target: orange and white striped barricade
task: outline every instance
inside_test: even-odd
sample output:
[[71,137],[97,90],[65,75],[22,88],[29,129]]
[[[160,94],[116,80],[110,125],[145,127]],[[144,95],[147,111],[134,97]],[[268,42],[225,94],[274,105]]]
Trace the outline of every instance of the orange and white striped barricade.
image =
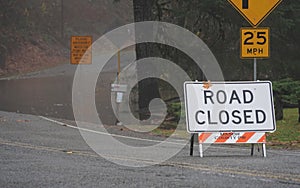
[[265,132],[215,132],[213,133],[209,132],[205,132],[203,133],[198,133],[199,148],[200,156],[201,157],[203,157],[203,148],[202,144],[232,144],[237,143],[235,144],[244,143],[249,143],[253,144],[255,143],[259,143],[263,144],[263,156],[266,157],[266,145],[265,147],[266,140],[266,136]]

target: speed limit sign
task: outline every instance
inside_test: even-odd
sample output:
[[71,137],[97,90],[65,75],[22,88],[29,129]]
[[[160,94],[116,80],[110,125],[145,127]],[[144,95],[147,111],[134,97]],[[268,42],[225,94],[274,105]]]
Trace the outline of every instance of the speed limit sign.
[[268,58],[270,53],[269,46],[269,28],[241,28],[241,58]]

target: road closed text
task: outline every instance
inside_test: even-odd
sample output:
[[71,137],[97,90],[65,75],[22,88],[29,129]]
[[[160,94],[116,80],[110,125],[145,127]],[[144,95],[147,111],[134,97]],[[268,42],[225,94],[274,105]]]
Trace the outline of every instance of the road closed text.
[[211,125],[223,124],[224,125],[231,123],[232,123],[237,125],[242,123],[245,124],[254,124],[252,123],[260,124],[265,123],[266,119],[266,115],[264,111],[260,110],[245,110],[239,111],[241,110],[235,110],[230,112],[223,110],[221,110],[216,113],[211,113],[213,112],[209,110],[207,111],[200,110],[196,112],[195,117],[196,122],[200,125],[206,124],[207,123]]
[[[254,124],[252,123],[260,124],[265,123],[266,119],[266,114],[263,110],[259,109],[232,110],[230,111],[216,108],[212,110],[205,110],[199,109],[195,114],[195,118],[196,122],[200,125],[207,124],[212,125],[216,125],[220,124],[224,125],[232,123],[233,124]],[[213,105],[217,104],[222,105],[233,105],[231,104],[240,105],[251,105],[254,99],[254,94],[249,90],[242,90],[239,95],[235,89],[229,92],[223,90],[219,90],[215,92],[211,90],[203,90],[203,98],[204,104]]]

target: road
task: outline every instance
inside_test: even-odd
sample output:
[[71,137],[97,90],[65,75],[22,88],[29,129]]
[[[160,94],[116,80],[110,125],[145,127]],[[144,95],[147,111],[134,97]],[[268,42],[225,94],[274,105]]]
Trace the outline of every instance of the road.
[[[74,76],[77,66],[69,64],[63,64],[59,66],[23,75],[0,79],[0,110],[4,111],[17,112],[28,114],[41,115],[67,119],[74,119],[72,104],[72,88]],[[115,55],[106,63],[97,80],[97,88],[95,92],[96,98],[96,102],[99,115],[103,118],[102,121],[106,124],[114,124],[116,120],[111,105],[111,93],[110,89],[111,85],[116,78],[117,70],[117,56]],[[131,50],[123,50],[120,55],[121,63],[121,68],[124,68],[135,60],[135,52]]]
[[[76,128],[74,122],[68,120],[68,126],[50,121],[40,116],[29,115],[0,111],[0,187],[273,187],[300,187],[300,151],[267,150],[267,158],[261,157],[261,153],[256,152],[254,156],[249,155],[249,148],[241,147],[218,146],[214,145],[205,151],[205,157],[201,159],[195,147],[195,156],[189,156],[188,144],[176,155],[163,163],[154,165],[155,161],[136,161],[149,164],[151,166],[138,168],[121,166],[111,162],[95,153],[85,142]],[[121,139],[133,141],[136,145],[144,145],[148,142],[156,142],[162,138],[148,135],[142,139],[138,136],[130,135]],[[133,159],[120,155],[118,156],[105,156],[109,159],[124,161]],[[110,126],[115,134],[127,134],[116,126]],[[169,152],[167,147],[164,152]]]
[[[0,80],[0,187],[147,187],[273,187],[300,187],[300,151],[267,150],[267,158],[263,158],[260,152],[256,151],[254,156],[250,156],[250,149],[246,147],[211,145],[204,153],[205,158],[200,158],[196,146],[194,156],[189,156],[189,147],[185,140],[173,140],[173,144],[182,146],[178,153],[169,159],[159,163],[156,159],[151,159],[152,155],[150,151],[148,159],[135,158],[119,153],[111,154],[114,148],[109,144],[98,154],[92,150],[82,137],[73,119],[72,102],[72,82],[76,66],[64,65],[59,67],[27,75],[17,79],[13,78]],[[106,122],[115,122],[110,102],[110,84],[115,79],[116,65],[116,58],[115,56],[102,74],[102,80],[96,94],[97,103],[102,104],[98,109],[100,115],[106,118]],[[166,138],[140,133],[133,133],[117,126],[105,126],[110,134],[98,132],[94,135],[106,139],[111,134],[121,142],[138,147],[142,147],[157,144]],[[135,56],[129,52],[121,57],[124,61],[123,67],[134,60]],[[133,163],[146,165],[146,167],[126,167],[115,163]],[[157,155],[161,155],[172,152],[173,147],[162,147]]]

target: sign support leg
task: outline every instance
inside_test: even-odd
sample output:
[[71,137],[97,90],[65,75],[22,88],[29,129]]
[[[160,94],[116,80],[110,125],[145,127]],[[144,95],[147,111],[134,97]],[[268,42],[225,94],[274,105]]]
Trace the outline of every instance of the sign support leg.
[[251,144],[251,156],[253,156],[254,152],[254,144]]
[[264,142],[262,145],[262,149],[263,157],[266,157],[266,144]]
[[200,157],[203,158],[203,146],[201,142],[199,145],[199,147]]
[[196,134],[192,133],[191,135],[190,142],[190,156],[193,156],[193,152],[194,140],[194,135]]

